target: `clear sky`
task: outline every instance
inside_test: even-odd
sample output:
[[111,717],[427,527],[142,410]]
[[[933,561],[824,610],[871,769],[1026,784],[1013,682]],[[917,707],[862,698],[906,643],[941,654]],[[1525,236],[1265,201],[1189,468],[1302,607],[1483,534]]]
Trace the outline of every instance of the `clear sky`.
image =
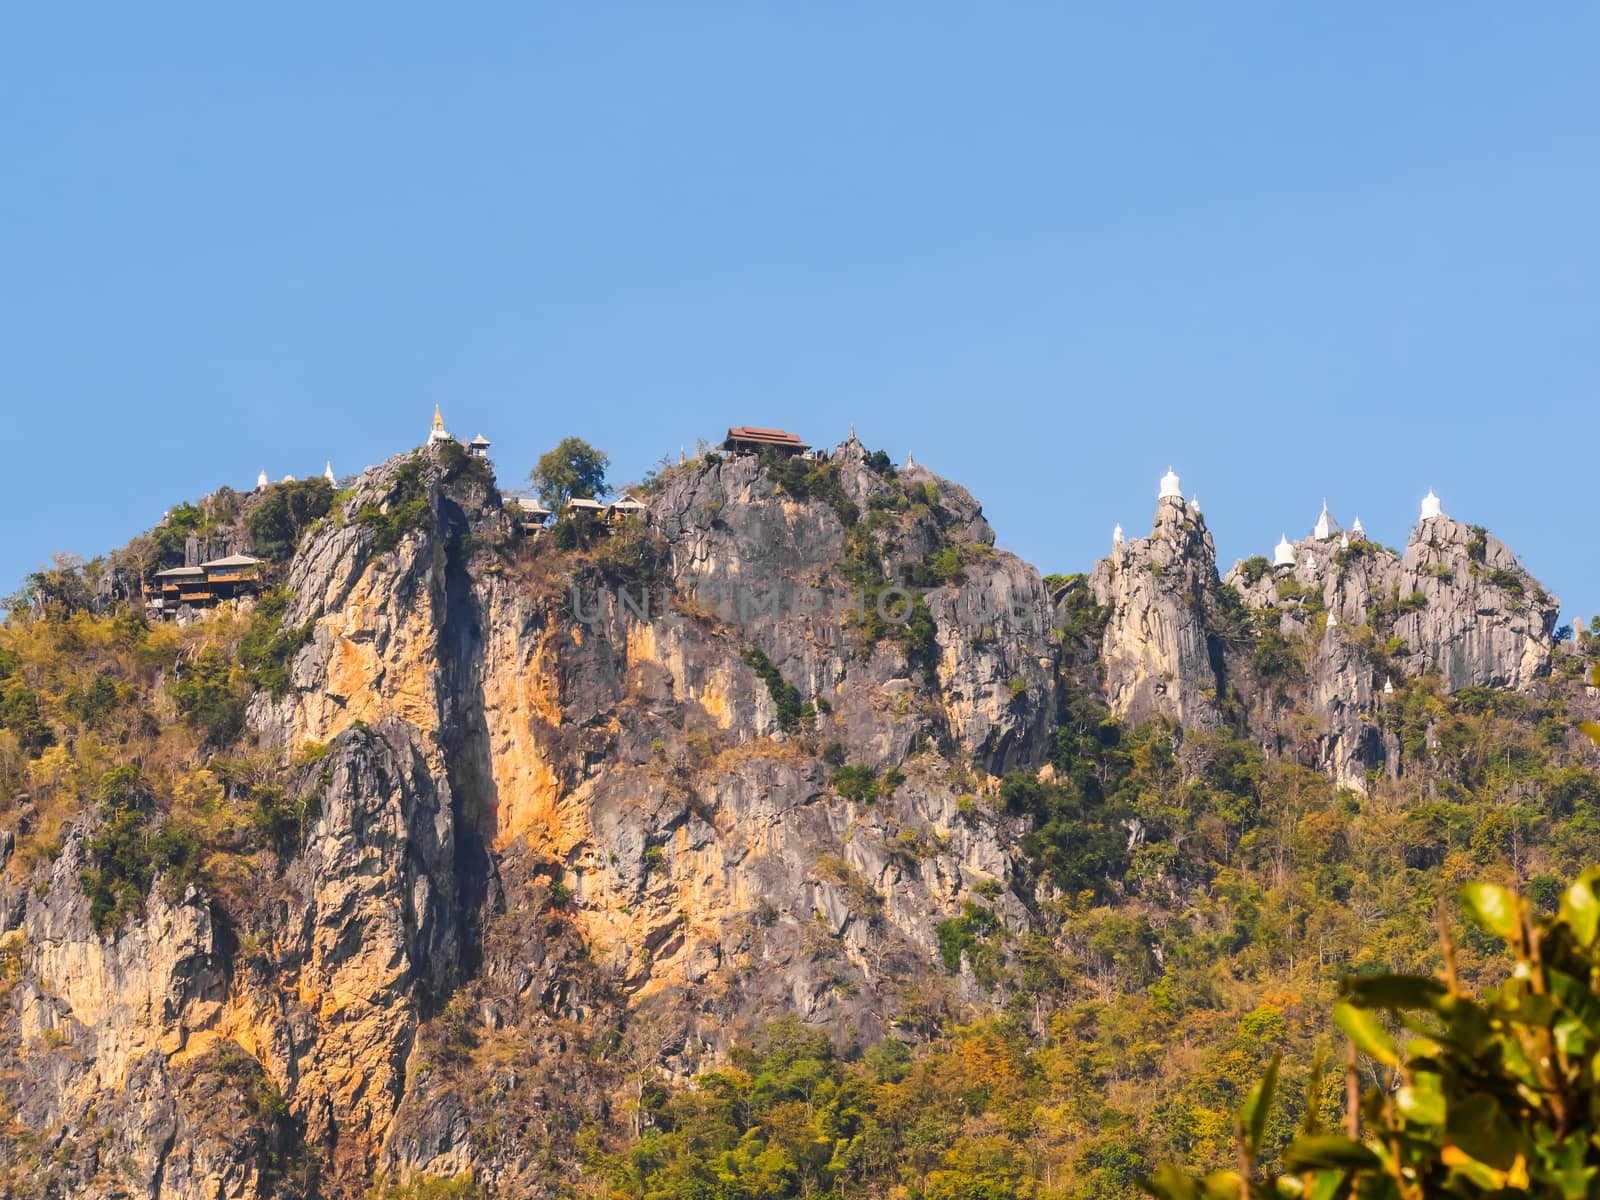
[[8,452],[0,479],[0,592],[58,549],[94,555],[151,525],[172,502],[269,474],[349,473],[420,441],[437,402],[455,433],[489,435],[504,484],[562,436],[576,433],[609,451],[620,479],[734,424],[776,425],[830,445],[848,432],[964,483],[983,501],[1003,543],[1050,572],[1088,569],[1116,523],[1143,533],[1169,461],[1200,498],[1225,563],[1308,532],[1325,494],[1338,517],[1400,545],[1430,484],[1453,516],[1489,525],[1575,613],[1600,611],[1595,415],[1600,344],[1600,9],[1583,5],[841,4],[801,3],[586,5],[9,5],[0,11],[0,380]]

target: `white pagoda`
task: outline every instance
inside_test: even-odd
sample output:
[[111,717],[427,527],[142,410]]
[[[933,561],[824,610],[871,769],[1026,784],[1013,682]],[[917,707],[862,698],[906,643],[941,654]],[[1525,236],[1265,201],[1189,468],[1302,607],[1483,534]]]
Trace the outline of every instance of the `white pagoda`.
[[1313,529],[1313,537],[1320,541],[1331,539],[1335,535],[1341,532],[1341,526],[1328,509],[1326,499],[1324,499],[1322,509]]

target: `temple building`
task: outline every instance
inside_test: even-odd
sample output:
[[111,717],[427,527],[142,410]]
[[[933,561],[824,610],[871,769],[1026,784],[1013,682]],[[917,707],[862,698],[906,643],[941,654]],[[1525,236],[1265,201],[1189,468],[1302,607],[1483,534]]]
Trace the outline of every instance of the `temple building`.
[[1320,541],[1329,540],[1335,535],[1341,532],[1341,526],[1328,509],[1326,499],[1324,499],[1322,509],[1313,529],[1313,537]]
[[488,459],[488,450],[492,443],[480,433],[467,444],[467,451],[470,457],[482,459]]
[[543,530],[549,518],[553,515],[551,510],[543,506],[537,497],[527,492],[503,493],[503,507],[518,523],[524,533],[537,533]]
[[249,555],[238,554],[205,562],[199,565],[172,568],[155,573],[152,586],[145,590],[146,614],[158,619],[169,619],[176,616],[180,607],[211,608],[222,602],[257,594],[261,589],[260,559]]
[[625,494],[608,506],[605,513],[607,521],[614,522],[629,517],[636,516],[647,509],[647,505],[637,500],[630,495]]
[[791,456],[804,454],[811,447],[796,435],[783,430],[754,427],[730,427],[722,448],[727,454],[758,454],[764,451],[775,451],[781,454]]
[[445,429],[440,408],[436,405],[435,414],[427,438],[426,444],[430,446],[442,442],[453,440],[449,432]]
[[1422,501],[1419,521],[1425,522],[1443,516],[1441,501],[1430,487],[1429,491]]

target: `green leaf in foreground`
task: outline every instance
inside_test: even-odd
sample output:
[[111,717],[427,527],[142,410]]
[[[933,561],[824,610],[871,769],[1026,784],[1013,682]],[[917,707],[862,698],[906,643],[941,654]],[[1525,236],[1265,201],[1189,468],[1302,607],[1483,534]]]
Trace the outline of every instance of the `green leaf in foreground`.
[[1373,1012],[1355,1007],[1347,1002],[1334,1005],[1333,1013],[1334,1019],[1346,1033],[1359,1050],[1387,1065],[1397,1065],[1399,1061],[1398,1049],[1379,1019]]

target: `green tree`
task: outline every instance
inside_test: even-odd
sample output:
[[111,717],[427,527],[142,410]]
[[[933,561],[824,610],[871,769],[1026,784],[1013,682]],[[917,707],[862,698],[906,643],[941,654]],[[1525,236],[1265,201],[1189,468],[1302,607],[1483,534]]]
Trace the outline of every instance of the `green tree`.
[[579,438],[570,437],[562,440],[557,446],[540,457],[530,476],[530,481],[538,491],[542,500],[553,508],[558,508],[568,500],[575,498],[597,498],[607,493],[605,473],[610,464],[603,453]]
[[281,561],[291,557],[307,527],[331,511],[334,488],[324,477],[273,484],[252,510],[247,522],[256,554],[269,560]]

